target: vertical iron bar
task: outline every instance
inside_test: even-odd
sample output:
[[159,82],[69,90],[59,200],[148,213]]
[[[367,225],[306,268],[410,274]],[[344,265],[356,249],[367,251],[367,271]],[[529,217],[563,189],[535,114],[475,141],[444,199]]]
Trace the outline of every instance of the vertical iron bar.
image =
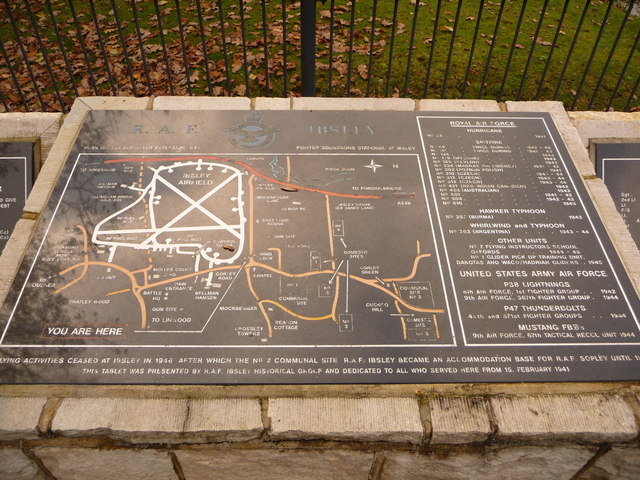
[[176,13],[179,30],[180,39],[184,65],[188,92],[190,96],[193,95],[192,87],[190,78],[189,63],[188,56],[186,50],[185,42],[184,29],[182,22],[182,18],[179,0],[175,0],[176,8]]
[[47,7],[57,41],[59,47],[66,67],[67,72],[69,76],[72,88],[76,97],[80,96],[79,95],[76,84],[72,67],[71,66],[64,45],[51,5],[50,0],[46,0],[45,3]]
[[46,113],[47,108],[42,97],[40,90],[40,88],[36,82],[36,78],[31,69],[31,65],[29,61],[29,58],[22,42],[22,38],[20,37],[20,33],[14,19],[9,6],[9,2],[6,0],[3,1],[7,10],[7,14],[17,41],[21,52],[24,59],[24,63],[27,68],[32,83],[39,101],[42,108]]
[[229,66],[228,52],[227,51],[225,30],[224,23],[224,15],[221,0],[218,0],[219,19],[221,35],[221,41],[223,52],[225,68],[226,85],[228,97],[232,95],[231,82],[231,72]]
[[[394,45],[396,32],[397,22],[397,16],[398,10],[399,0],[395,0],[394,5],[394,9],[392,21],[392,28],[390,46],[388,63],[386,76],[385,97],[388,97],[389,93],[391,72],[391,69],[393,61]],[[419,1],[415,2],[419,4]]]
[[266,96],[269,97],[271,96],[270,87],[269,57],[268,46],[267,25],[266,10],[266,5],[265,0],[261,0],[262,21],[263,39],[263,48],[265,67],[265,74]]
[[413,51],[414,47],[415,38],[420,1],[416,0],[414,8],[412,26],[409,49],[407,57],[407,64],[405,74],[405,80],[403,90],[403,97],[406,97],[408,89],[409,78]]
[[366,97],[369,97],[370,93],[373,59],[373,54],[375,35],[375,29],[377,10],[377,0],[373,0],[372,13],[371,32],[369,46],[369,56],[367,72],[367,76]]
[[461,94],[461,98],[465,98],[468,81],[473,59],[476,44],[482,17],[482,13],[484,8],[484,0],[481,0],[478,10],[477,17],[476,27],[475,28],[471,47],[464,80]]
[[490,48],[488,53],[487,60],[481,81],[481,85],[479,93],[479,99],[483,98],[484,91],[494,48],[496,43],[502,16],[506,2],[506,0],[502,0],[500,6],[496,21],[493,32],[491,40]]
[[631,103],[635,96],[639,86],[640,82],[640,74],[637,79],[633,89],[632,90],[624,107],[624,111],[629,111],[631,104]]
[[610,99],[605,110],[607,111],[611,108],[620,86],[622,82],[634,53],[637,47],[640,37],[640,30],[636,35],[634,43],[630,51],[626,61],[617,82]]
[[581,93],[586,78],[592,62],[595,55],[604,30],[606,26],[609,15],[614,2],[614,0],[609,0],[606,12],[600,28],[593,48],[586,66],[584,71],[579,85],[571,105],[570,109],[573,110]]
[[46,68],[51,79],[54,90],[62,111],[64,114],[67,111],[62,98],[57,84],[58,81],[51,67],[48,55],[43,43],[37,24],[34,17],[28,0],[23,0],[26,8],[39,46],[42,53]]
[[8,55],[6,51],[3,43],[0,38],[0,51],[1,51],[9,70],[10,74],[15,85],[19,95],[26,110],[29,113],[30,109],[21,87],[18,81]]
[[515,48],[522,23],[527,3],[527,0],[523,0],[522,6],[519,17],[516,27],[510,51],[502,80],[501,86],[499,92],[497,99],[498,103],[501,100],[504,92],[504,89],[515,50]]
[[131,62],[122,27],[119,17],[115,0],[110,0],[119,37],[128,71],[129,76],[134,96],[138,96],[138,93],[136,83],[133,72]]
[[553,100],[556,100],[568,66],[571,57],[581,30],[584,20],[585,20],[587,11],[590,5],[590,0],[587,0],[577,27],[568,53],[567,54],[564,65],[557,83],[553,98]]
[[316,0],[301,0],[301,78],[302,84],[301,93],[303,97],[311,97],[315,96],[316,90],[316,74],[315,70],[316,42]]
[[456,12],[452,34],[450,43],[448,56],[444,75],[442,88],[441,93],[441,98],[446,98],[446,90],[450,67],[454,46],[459,20],[463,0],[459,0]]
[[200,0],[196,0],[196,6],[199,26],[202,49],[205,71],[207,79],[207,85],[208,93],[211,97],[213,95],[213,91],[211,81],[211,77],[209,63],[208,53],[206,45],[206,41],[204,33],[204,25],[201,5]]
[[587,110],[591,110],[596,97],[608,68],[611,60],[616,49],[631,12],[634,7],[635,0],[630,0],[629,5],[624,18],[619,29],[616,37],[612,45],[607,59],[598,80],[588,105]]
[[9,112],[9,107],[6,101],[6,99],[4,94],[1,89],[0,92],[0,99],[2,102],[3,107],[5,112]]
[[427,94],[429,86],[430,76],[431,73],[433,56],[436,45],[439,20],[442,0],[438,0],[436,9],[436,13],[433,30],[432,37],[431,47],[429,55],[427,70],[424,88],[423,94],[423,98],[427,98]]
[[545,80],[548,69],[550,65],[559,36],[566,14],[570,0],[565,0],[564,6],[562,12],[560,16],[549,54],[545,63],[542,75],[539,81],[538,87],[535,95],[533,100],[538,100],[543,85]]
[[104,43],[100,25],[98,20],[95,8],[94,0],[89,0],[90,8],[96,30],[98,41],[99,46],[104,60],[105,67],[110,85],[110,89],[114,96],[117,95],[115,84],[111,71],[109,64],[109,60]]
[[251,96],[250,92],[250,88],[248,68],[247,53],[246,38],[246,34],[244,14],[244,0],[240,0],[239,5],[240,13],[241,35],[242,48],[243,62],[243,67],[245,79],[246,90],[245,95],[249,97]]
[[159,6],[158,0],[154,0],[154,4],[161,43],[162,48],[165,62],[165,66],[169,87],[170,95],[175,95],[175,92],[173,86],[170,62],[165,40],[165,39]]
[[333,64],[334,42],[334,34],[335,12],[335,0],[331,0],[330,8],[330,12],[329,51],[329,62],[328,83],[329,81],[328,90],[328,96],[331,97],[332,95],[333,71]]
[[146,59],[139,21],[137,12],[136,3],[135,5],[136,0],[130,0],[134,21],[140,53],[146,80],[147,82],[147,90],[149,95],[153,95],[153,87],[149,72],[148,64]]
[[5,5],[7,12],[8,17],[12,26],[19,48],[21,52],[30,77],[35,90],[37,96],[44,111],[46,112],[47,110],[46,106],[43,99],[39,88],[37,84],[35,76],[31,68],[29,59],[23,45],[21,37],[18,29],[10,9],[9,5],[8,0],[4,0]]
[[83,35],[72,0],[67,0],[70,7],[76,30],[85,62],[87,69],[95,95],[99,95],[96,82],[91,65],[91,61],[88,55]]
[[537,43],[546,12],[548,6],[549,0],[545,0],[542,9],[541,13],[528,55],[524,71],[522,75],[520,83],[516,97],[516,101],[520,100],[524,86],[535,47]]
[[349,34],[349,47],[348,64],[347,77],[346,96],[349,97],[351,96],[352,66],[353,60],[354,30],[355,28],[355,20],[356,0],[351,0],[351,12]]
[[282,0],[281,4],[282,8],[282,14],[283,42],[283,96],[287,97],[289,93],[288,84],[287,59],[287,21],[286,0]]

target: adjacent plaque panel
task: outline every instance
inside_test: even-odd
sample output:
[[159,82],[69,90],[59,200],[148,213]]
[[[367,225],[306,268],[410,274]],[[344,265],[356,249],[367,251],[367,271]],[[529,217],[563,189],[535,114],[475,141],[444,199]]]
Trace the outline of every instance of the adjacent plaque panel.
[[615,204],[637,245],[640,245],[640,206],[637,201],[640,196],[639,180],[640,176],[640,141],[636,142],[613,143],[599,142],[595,144],[596,152],[596,172],[603,180],[610,192]]
[[33,183],[33,164],[34,156],[32,142],[0,142],[0,253],[2,251],[11,234],[16,223],[21,217],[23,208]]
[[6,382],[151,383],[371,383],[635,380],[640,362],[638,298],[548,114],[430,114],[407,112],[90,112],[2,312],[2,380]]

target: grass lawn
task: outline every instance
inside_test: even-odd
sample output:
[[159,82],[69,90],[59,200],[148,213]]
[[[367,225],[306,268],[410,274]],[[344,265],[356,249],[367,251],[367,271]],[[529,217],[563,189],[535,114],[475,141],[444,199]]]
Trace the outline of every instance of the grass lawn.
[[[640,74],[640,54],[637,40],[640,30],[640,18],[631,15],[621,31],[626,9],[607,1],[563,0],[496,1],[480,0],[386,0],[328,0],[317,4],[317,96],[405,96],[413,98],[487,98],[505,100],[558,99],[569,109],[635,109],[640,103],[632,94]],[[56,111],[69,106],[75,95],[165,95],[169,94],[275,96],[300,95],[300,24],[299,1],[231,0],[85,0],[8,0],[0,17],[0,89],[3,103],[12,112],[28,109]],[[24,6],[30,3],[32,16]],[[23,47],[16,40],[18,31]]]

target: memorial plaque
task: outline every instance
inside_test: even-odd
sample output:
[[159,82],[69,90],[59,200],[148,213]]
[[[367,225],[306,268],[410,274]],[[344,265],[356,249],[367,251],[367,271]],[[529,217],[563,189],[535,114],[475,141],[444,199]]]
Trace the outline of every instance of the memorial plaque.
[[21,217],[23,208],[33,183],[33,164],[34,156],[32,142],[0,142],[0,253],[1,253],[17,222]]
[[93,111],[88,114],[1,314],[2,381],[24,383],[399,383],[639,380],[639,300],[549,114],[373,112],[236,112]]
[[617,143],[599,142],[595,143],[596,165],[596,171],[609,190],[616,206],[627,226],[636,244],[640,246],[640,206],[637,201],[640,196],[640,141],[635,142],[623,142]]

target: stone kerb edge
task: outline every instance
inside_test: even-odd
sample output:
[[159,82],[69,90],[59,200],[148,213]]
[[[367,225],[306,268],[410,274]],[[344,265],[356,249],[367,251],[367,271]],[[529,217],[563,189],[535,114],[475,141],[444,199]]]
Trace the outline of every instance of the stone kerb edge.
[[[267,445],[272,442],[316,440],[421,445],[517,444],[529,445],[550,444],[628,444],[639,440],[640,403],[618,395],[543,395],[503,396],[461,396],[357,398],[333,397],[304,398],[296,397],[269,398],[262,404],[258,398],[216,398],[204,399],[80,398],[48,399],[44,397],[0,397],[0,441],[46,440],[51,437],[86,439],[101,437],[138,444],[158,443],[179,444],[259,441]],[[421,405],[428,405],[427,411],[421,411]]]

